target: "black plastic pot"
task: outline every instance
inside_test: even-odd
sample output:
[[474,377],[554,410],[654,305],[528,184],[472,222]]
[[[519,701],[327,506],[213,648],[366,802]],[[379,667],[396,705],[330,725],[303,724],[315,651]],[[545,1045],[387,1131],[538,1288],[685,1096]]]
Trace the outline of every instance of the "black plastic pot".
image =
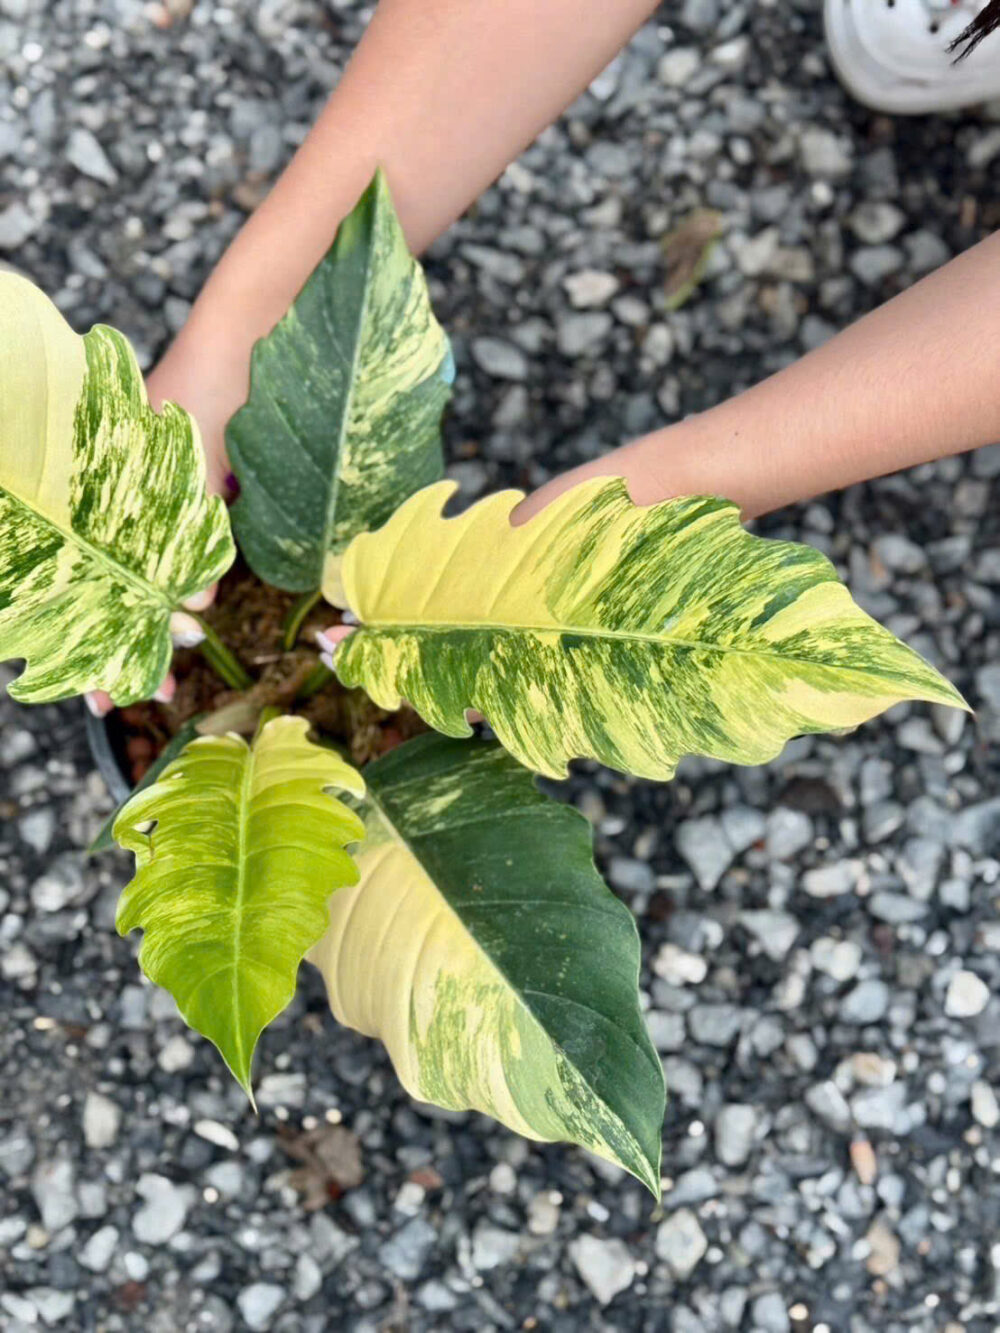
[[98,770],[103,778],[116,805],[120,805],[131,793],[132,787],[124,761],[123,740],[116,716],[113,712],[109,718],[97,718],[85,707],[85,729],[91,752]]

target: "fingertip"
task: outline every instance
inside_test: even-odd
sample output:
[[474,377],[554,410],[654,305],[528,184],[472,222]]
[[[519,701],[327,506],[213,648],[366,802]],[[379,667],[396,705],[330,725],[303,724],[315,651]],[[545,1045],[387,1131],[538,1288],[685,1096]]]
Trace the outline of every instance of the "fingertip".
[[204,610],[214,602],[217,594],[218,584],[214,583],[207,588],[195,594],[184,602],[184,607],[193,612],[198,612]]
[[354,632],[355,626],[340,624],[315,633],[315,640],[320,649],[322,654],[332,655],[343,640]]
[[94,717],[101,719],[107,716],[112,710],[114,705],[110,696],[105,691],[93,691],[84,695],[85,706]]
[[168,674],[164,681],[152,697],[156,701],[161,703],[168,704],[172,701],[175,695],[177,686],[176,678],[172,674]]

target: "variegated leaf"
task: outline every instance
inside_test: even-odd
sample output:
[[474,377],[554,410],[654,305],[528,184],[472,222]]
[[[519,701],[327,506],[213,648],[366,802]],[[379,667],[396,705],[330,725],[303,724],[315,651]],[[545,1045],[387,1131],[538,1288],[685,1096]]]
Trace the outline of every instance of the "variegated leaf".
[[274,586],[297,592],[319,591],[328,554],[341,550],[353,535],[381,524],[407,496],[442,475],[440,422],[454,372],[448,340],[434,317],[422,271],[409,252],[381,171],[339,230],[333,247],[311,276],[286,317],[253,350],[249,401],[232,419],[227,430],[227,450],[241,489],[232,517],[242,551],[258,576]]
[[185,412],[170,404],[159,415],[149,408],[141,373],[126,339],[114,330],[100,325],[79,338],[43,294],[23,277],[4,271],[0,275],[0,658],[26,657],[26,670],[10,687],[11,696],[26,702],[48,701],[93,689],[105,689],[118,705],[152,695],[166,674],[172,653],[168,619],[175,607],[222,575],[236,556],[223,501],[206,497],[203,454],[195,425]]
[[345,686],[361,686],[383,708],[395,709],[403,697],[436,729],[452,736],[468,735],[465,709],[478,708],[513,755],[541,773],[562,777],[569,759],[586,756],[647,778],[669,779],[682,755],[695,753],[749,765],[768,761],[795,734],[852,727],[902,700],[924,699],[963,707],[961,695],[935,670],[853,603],[828,559],[812,548],[750,536],[741,526],[735,504],[701,496],[636,507],[621,480],[597,478],[565,493],[525,524],[513,529],[508,520],[522,493],[508,491],[484,500],[455,519],[440,514],[454,486],[442,482],[410,499],[380,531],[354,539],[339,571],[346,603],[363,624],[337,651],[336,670]]
[[423,735],[367,767],[366,840],[357,857],[362,879],[330,901],[330,929],[309,957],[322,971],[337,1019],[385,1043],[402,1083],[414,1097],[453,1109],[475,1108],[532,1139],[575,1142],[627,1169],[658,1195],[664,1090],[662,1068],[642,1023],[638,1002],[639,946],[631,915],[603,884],[593,863],[588,824],[577,812],[539,793],[531,776],[496,745]]
[[152,786],[134,796],[114,821],[114,838],[136,856],[136,874],[120,899],[116,925],[123,936],[136,927],[145,931],[138,961],[151,981],[171,991],[186,1022],[216,1045],[233,1074],[251,1097],[251,1064],[259,1034],[292,999],[300,960],[324,933],[329,895],[358,879],[356,866],[344,848],[364,836],[362,820],[330,791],[365,792],[362,777],[330,750],[307,741],[308,724],[301,718],[283,717],[267,723],[251,748],[238,736],[206,737],[191,742]]

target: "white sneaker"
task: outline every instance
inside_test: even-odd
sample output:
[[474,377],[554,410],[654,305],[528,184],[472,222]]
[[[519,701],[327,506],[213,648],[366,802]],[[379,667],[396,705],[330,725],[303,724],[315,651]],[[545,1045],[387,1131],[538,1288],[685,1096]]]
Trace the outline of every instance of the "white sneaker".
[[857,100],[876,110],[899,114],[924,114],[1000,98],[1000,32],[985,40],[957,64],[947,49],[984,6],[984,1],[950,0],[824,0],[824,16],[827,41],[832,62],[841,82]]

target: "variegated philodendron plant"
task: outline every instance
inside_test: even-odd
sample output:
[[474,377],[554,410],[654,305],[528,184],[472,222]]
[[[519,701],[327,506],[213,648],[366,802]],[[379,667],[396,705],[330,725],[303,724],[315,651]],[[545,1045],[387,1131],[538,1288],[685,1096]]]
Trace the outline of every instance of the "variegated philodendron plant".
[[[143,929],[140,963],[149,977],[172,992],[186,1021],[213,1042],[250,1097],[253,1050],[262,1030],[290,1001],[303,957],[321,969],[337,1019],[383,1041],[408,1092],[449,1109],[477,1108],[534,1140],[568,1140],[619,1164],[658,1193],[664,1089],[662,1067],[640,1017],[638,933],[628,912],[599,879],[584,818],[539,791],[531,774],[564,777],[570,759],[585,757],[646,778],[668,780],[686,753],[759,765],[797,734],[853,727],[903,699],[965,705],[946,679],[859,609],[820,552],[747,534],[732,503],[705,495],[635,507],[622,480],[587,481],[517,528],[508,521],[521,493],[504,491],[446,519],[440,423],[453,375],[452,357],[379,175],[286,316],[254,351],[249,399],[228,425],[227,446],[241,496],[231,511],[207,495],[197,425],[177,406],[153,413],[128,342],[107,327],[77,337],[45,297],[22,276],[0,273],[0,656],[27,659],[10,693],[28,704],[101,689],[121,706],[153,694],[171,664],[170,616],[230,567],[237,548],[263,582],[352,611],[360,626],[338,648],[338,678],[390,711],[406,699],[432,729],[357,772],[294,714],[267,721],[250,744],[234,734],[205,736],[172,748],[114,819],[114,839],[135,854],[136,874],[120,899],[118,930]],[[468,708],[481,712],[497,740],[469,740]]]

